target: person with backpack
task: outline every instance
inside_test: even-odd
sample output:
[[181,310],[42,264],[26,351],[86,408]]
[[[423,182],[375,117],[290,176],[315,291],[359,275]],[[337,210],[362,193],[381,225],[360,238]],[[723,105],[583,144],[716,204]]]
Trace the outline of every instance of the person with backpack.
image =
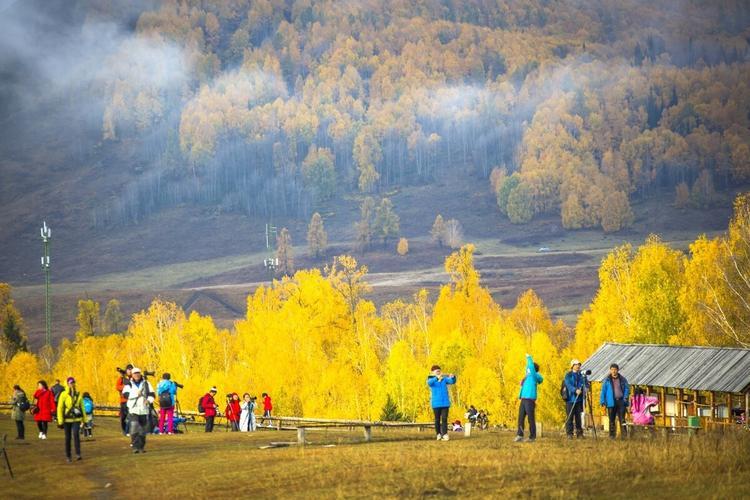
[[39,430],[39,439],[43,440],[47,439],[48,428],[49,422],[53,421],[53,415],[56,409],[55,397],[52,391],[48,388],[47,383],[43,380],[39,380],[37,388],[33,396],[34,402],[31,412]]
[[249,393],[245,393],[243,396],[243,401],[241,407],[240,424],[239,424],[241,432],[252,432],[256,430],[256,426],[255,407],[256,409],[255,397],[251,397]]
[[30,409],[30,404],[25,392],[24,392],[19,385],[14,385],[13,388],[14,391],[11,400],[12,407],[11,414],[11,418],[15,421],[17,432],[16,440],[25,440],[25,423],[24,425],[25,412]]
[[615,420],[619,421],[620,433],[621,438],[625,437],[626,433],[625,428],[625,416],[629,402],[630,388],[627,380],[623,375],[619,373],[619,366],[614,362],[610,367],[610,373],[602,382],[602,387],[600,397],[600,403],[602,407],[606,407],[609,421],[609,435],[610,439],[616,439],[616,433]]
[[205,421],[205,432],[209,433],[213,431],[215,418],[217,414],[218,406],[216,403],[214,398],[217,393],[216,387],[212,387],[199,401],[198,406],[199,413],[204,415]]
[[571,369],[565,375],[561,388],[561,396],[565,402],[566,406],[566,432],[568,439],[573,439],[574,429],[577,438],[583,438],[583,431],[581,417],[583,410],[583,403],[585,399],[585,380],[580,372],[581,366],[581,362],[574,358],[571,362]]
[[[176,401],[177,386],[171,379],[170,373],[164,373],[161,380],[157,386],[157,390],[160,413],[159,412],[158,430],[159,434],[173,435],[174,431],[174,412]],[[165,420],[167,425],[165,431]]]
[[94,404],[93,400],[91,396],[88,392],[84,392],[82,398],[83,399],[84,415],[82,430],[84,437],[91,438],[93,437],[93,424]]
[[129,430],[131,441],[131,445],[135,454],[141,453],[145,453],[146,435],[150,432],[149,423],[151,408],[155,398],[154,390],[150,383],[143,377],[140,369],[135,367],[131,370],[131,380],[123,389],[122,393],[127,399],[127,403]]
[[439,365],[433,365],[430,374],[427,378],[427,384],[431,391],[431,405],[434,414],[435,430],[438,440],[448,441],[448,416],[450,405],[450,399],[448,391],[448,385],[452,385],[456,383],[456,376],[453,374],[443,375]]
[[515,442],[523,441],[525,420],[528,419],[529,425],[529,442],[534,442],[536,438],[536,430],[535,411],[537,395],[537,386],[543,382],[543,378],[539,373],[539,365],[533,362],[532,356],[526,353],[526,372],[524,377],[521,382],[521,388],[519,396],[519,404],[518,427]]
[[68,388],[60,394],[57,407],[57,415],[58,427],[64,429],[65,437],[65,451],[67,462],[72,462],[71,449],[71,440],[74,444],[77,462],[81,460],[80,427],[85,415],[85,410],[83,404],[83,397],[76,387],[76,383],[74,377],[70,377],[66,380]]

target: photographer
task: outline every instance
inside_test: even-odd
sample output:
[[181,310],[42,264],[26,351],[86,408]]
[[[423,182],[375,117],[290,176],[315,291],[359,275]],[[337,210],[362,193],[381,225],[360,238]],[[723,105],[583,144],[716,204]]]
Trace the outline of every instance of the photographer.
[[215,401],[214,396],[216,395],[217,391],[216,387],[212,387],[207,394],[202,397],[200,401],[200,405],[201,413],[203,413],[205,418],[205,432],[209,433],[213,431],[214,424],[214,420],[217,414],[218,406]]
[[17,435],[16,440],[25,440],[25,423],[24,425],[25,412],[29,410],[30,405],[26,394],[19,385],[14,385],[13,388],[14,392],[11,401],[12,406],[11,417],[16,422]]
[[[177,384],[171,380],[171,375],[168,373],[164,373],[161,380],[157,386],[157,391],[160,410],[158,429],[159,434],[165,433],[172,436],[174,430],[174,412],[176,401]],[[167,424],[167,429],[165,432],[165,419]]]
[[237,393],[227,394],[227,405],[225,411],[225,416],[228,422],[230,423],[232,432],[239,431],[239,426],[241,414],[239,395]]
[[575,424],[576,438],[583,439],[583,431],[581,419],[581,415],[583,411],[583,404],[585,397],[585,385],[584,378],[580,372],[581,366],[581,362],[574,358],[571,362],[571,370],[567,372],[564,378],[564,384],[567,391],[566,410],[566,432],[568,439],[573,439],[574,424]]
[[536,438],[536,428],[535,411],[537,395],[537,385],[543,382],[543,378],[539,373],[539,365],[534,363],[531,355],[526,354],[526,373],[521,382],[521,388],[519,396],[519,410],[517,436],[516,435],[515,442],[523,441],[525,420],[528,419],[529,425],[529,442],[534,442]]
[[256,406],[255,397],[251,397],[249,393],[245,393],[243,396],[243,401],[241,407],[240,430],[243,432],[251,432],[256,430],[256,418],[254,413]]
[[132,373],[133,364],[127,364],[125,371],[118,367],[117,370],[120,375],[117,380],[116,385],[116,389],[120,397],[120,422],[123,435],[129,436],[127,418],[128,414],[127,399],[123,394],[123,390],[126,385],[129,384]]
[[80,428],[84,418],[85,412],[82,394],[77,390],[75,379],[71,376],[67,380],[68,388],[61,393],[58,400],[57,411],[57,415],[58,427],[63,428],[65,435],[65,448],[66,458],[68,462],[72,462],[71,451],[71,440],[75,443],[76,460],[81,460],[80,433]]
[[154,401],[155,395],[154,391],[151,385],[143,376],[139,368],[132,368],[131,373],[131,379],[128,385],[124,386],[122,394],[127,398],[129,432],[131,437],[131,443],[134,453],[145,453],[146,435],[149,430],[148,425],[149,416],[151,405]]
[[431,390],[431,405],[433,409],[435,420],[435,429],[438,440],[448,441],[448,416],[450,405],[450,400],[447,386],[456,383],[456,376],[452,374],[443,377],[440,366],[433,364],[430,374],[427,379],[427,384]]

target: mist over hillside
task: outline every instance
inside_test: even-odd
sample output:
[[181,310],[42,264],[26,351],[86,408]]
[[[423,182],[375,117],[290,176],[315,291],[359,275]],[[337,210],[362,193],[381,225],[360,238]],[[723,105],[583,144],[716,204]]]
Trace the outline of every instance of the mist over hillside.
[[451,196],[451,189],[435,189],[443,198],[425,202],[410,192],[428,186],[461,184],[483,200],[473,207],[458,206],[450,216],[461,221],[467,238],[521,239],[538,224],[553,224],[560,230],[588,229],[616,233],[660,231],[638,221],[640,206],[676,206],[704,224],[695,231],[725,228],[730,196],[750,178],[749,6],[746,2],[542,0],[484,1],[281,1],[35,0],[2,2],[0,21],[0,204],[5,218],[0,236],[0,278],[21,283],[37,282],[38,226],[44,218],[55,228],[56,277],[64,279],[263,250],[265,222],[289,227],[296,245],[303,243],[311,213],[321,211],[333,242],[352,249],[358,236],[355,227],[364,198],[391,198],[408,238],[427,238],[432,220]]

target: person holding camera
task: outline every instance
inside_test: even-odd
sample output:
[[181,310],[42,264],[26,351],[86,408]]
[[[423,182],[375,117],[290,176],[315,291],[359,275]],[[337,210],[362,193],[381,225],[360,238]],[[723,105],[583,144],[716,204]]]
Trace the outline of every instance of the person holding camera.
[[199,404],[199,413],[204,414],[205,422],[205,432],[209,433],[213,431],[214,421],[217,414],[218,408],[214,398],[217,393],[216,387],[211,387],[208,393],[201,398]]
[[627,380],[623,375],[619,373],[619,366],[614,362],[610,367],[610,374],[603,380],[600,398],[600,403],[602,407],[606,407],[609,421],[609,436],[612,440],[616,438],[616,433],[615,420],[619,421],[620,433],[621,438],[625,437],[625,416],[629,402],[630,388]]
[[448,441],[448,416],[450,405],[450,400],[447,386],[452,385],[456,383],[456,376],[453,374],[443,375],[440,366],[433,364],[430,374],[427,379],[427,384],[431,391],[431,405],[433,409],[435,421],[435,429],[438,440]]
[[127,398],[127,404],[129,431],[131,438],[131,444],[134,453],[145,453],[146,435],[149,431],[149,418],[151,406],[155,399],[155,394],[152,386],[143,376],[142,371],[138,368],[134,367],[131,371],[131,379],[128,385],[124,386],[122,394]]
[[245,393],[243,396],[243,401],[241,406],[240,425],[240,432],[252,432],[256,430],[256,426],[255,407],[256,409],[255,397],[251,397],[249,393]]
[[125,370],[118,367],[117,370],[120,375],[117,380],[116,385],[116,389],[118,392],[120,400],[120,423],[123,435],[125,436],[129,436],[128,423],[128,415],[127,398],[123,394],[123,390],[126,385],[129,384],[132,372],[133,364],[128,364]]
[[225,416],[231,427],[232,432],[237,432],[240,428],[240,422],[241,412],[239,396],[237,393],[232,393],[227,395],[227,405],[225,411]]
[[585,383],[583,375],[580,373],[581,367],[581,362],[575,358],[571,362],[571,370],[565,374],[564,383],[567,392],[566,409],[566,432],[568,439],[573,439],[574,431],[574,425],[576,437],[580,439],[583,438],[583,431],[581,417],[583,410],[583,403],[585,399]]
[[528,419],[530,431],[528,441],[533,443],[536,438],[536,431],[535,410],[537,395],[537,386],[543,382],[543,378],[539,373],[539,365],[533,362],[532,356],[526,353],[526,373],[521,382],[521,388],[519,396],[519,410],[517,436],[514,441],[518,442],[523,441],[525,420]]
[[[159,400],[160,413],[158,427],[159,434],[173,435],[174,431],[174,411],[176,403],[177,384],[171,380],[171,375],[168,373],[164,373],[161,380],[157,386],[157,392]],[[165,420],[167,424],[165,431]]]
[[82,394],[77,390],[75,380],[72,376],[67,379],[67,388],[59,396],[57,408],[57,415],[58,427],[64,429],[65,437],[65,451],[67,462],[72,462],[71,449],[71,440],[74,444],[77,461],[81,460],[80,429],[85,413]]

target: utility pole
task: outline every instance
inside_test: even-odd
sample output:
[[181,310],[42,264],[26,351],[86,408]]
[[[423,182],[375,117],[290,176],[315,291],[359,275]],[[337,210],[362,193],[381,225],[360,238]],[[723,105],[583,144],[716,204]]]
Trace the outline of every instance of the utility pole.
[[273,234],[275,240],[277,233],[277,228],[274,226],[266,223],[265,227],[266,249],[268,253],[268,257],[264,259],[264,265],[268,272],[270,276],[273,276],[278,265],[278,258],[275,256],[271,246],[271,235]]
[[45,305],[46,327],[46,345],[51,347],[51,312],[50,289],[50,252],[51,228],[44,222],[42,227],[40,230],[41,237],[43,242],[43,255],[41,258],[41,265],[45,275]]

